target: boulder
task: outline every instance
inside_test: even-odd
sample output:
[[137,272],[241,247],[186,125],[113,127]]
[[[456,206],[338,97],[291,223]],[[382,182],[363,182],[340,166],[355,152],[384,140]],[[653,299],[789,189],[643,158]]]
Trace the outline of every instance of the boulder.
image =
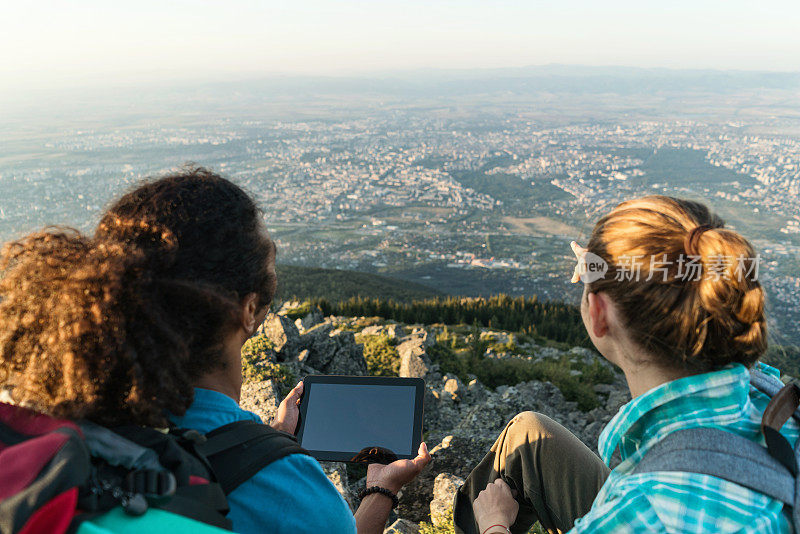
[[281,400],[282,400],[278,384],[273,379],[259,382],[250,382],[243,385],[240,397],[240,403],[241,408],[252,412],[259,416],[265,424],[269,424],[274,418]]
[[412,331],[410,338],[417,338],[421,340],[423,347],[427,348],[436,345],[436,336],[432,333],[425,329],[420,327],[415,327]]
[[309,352],[301,352],[303,364],[315,369],[319,372],[326,374],[367,375],[367,367],[362,345],[356,343],[354,335],[351,331],[333,330],[332,323],[323,323],[313,328],[300,337],[300,345],[303,351]]
[[313,328],[300,336],[300,344],[303,349],[309,351],[304,360],[305,364],[313,368],[321,370],[327,365],[333,357],[336,351],[336,342],[331,339],[330,335],[333,330],[333,325],[329,323],[324,323]]
[[437,476],[443,472],[464,479],[485,455],[495,439],[488,440],[480,437],[446,436],[441,443],[431,449],[432,460],[415,479],[403,488],[398,511],[400,516],[415,522],[429,521],[431,509],[430,504],[434,497],[434,483]]
[[386,326],[386,334],[392,339],[396,340],[404,336],[405,334],[404,330],[403,325],[399,324],[390,324]]
[[333,484],[348,504],[353,513],[357,508],[355,503],[356,499],[355,495],[351,493],[348,482],[348,477],[345,463],[339,462],[321,462],[321,465],[327,477]]
[[373,325],[364,328],[360,333],[363,335],[379,335],[384,334],[384,327],[381,325]]
[[459,379],[456,377],[445,376],[445,383],[443,388],[443,392],[451,395],[452,399],[456,399],[460,397],[463,393],[465,388]]
[[451,516],[455,494],[464,483],[464,479],[448,473],[439,473],[434,480],[433,494],[433,498],[430,504],[430,515],[433,524],[437,526],[444,526],[451,520]]
[[300,335],[298,330],[294,323],[288,318],[282,315],[274,314],[270,313],[262,324],[258,328],[257,333],[266,336],[272,342],[277,361],[289,361],[297,358],[300,348]]
[[295,324],[300,331],[305,331],[323,322],[324,320],[324,315],[320,308],[314,306],[306,316],[295,320]]
[[[363,376],[368,374],[367,364],[363,352],[363,346],[353,343],[352,344],[340,346],[327,366],[322,369],[325,374],[348,375],[352,375]],[[351,336],[353,334],[348,332]]]
[[426,347],[422,338],[417,337],[408,340],[396,346],[401,360],[399,376],[404,377],[415,377],[420,378],[425,377],[431,366],[431,362],[426,353]]

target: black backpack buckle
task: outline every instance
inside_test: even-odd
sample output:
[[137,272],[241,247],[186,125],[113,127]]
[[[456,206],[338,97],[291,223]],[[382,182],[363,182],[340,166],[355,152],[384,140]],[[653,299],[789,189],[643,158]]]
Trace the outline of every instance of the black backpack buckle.
[[130,494],[137,494],[141,495],[150,503],[157,505],[162,504],[170,499],[176,493],[177,487],[177,482],[175,476],[171,472],[166,470],[146,469],[140,469],[128,473],[123,482],[123,489]]

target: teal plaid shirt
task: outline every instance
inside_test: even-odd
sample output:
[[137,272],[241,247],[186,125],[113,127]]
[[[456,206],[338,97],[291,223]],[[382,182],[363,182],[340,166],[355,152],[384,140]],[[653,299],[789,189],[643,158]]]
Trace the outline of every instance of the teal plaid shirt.
[[[619,448],[622,461],[610,474],[587,515],[577,521],[571,532],[681,532],[739,532],[758,533],[793,532],[788,519],[782,512],[782,503],[740,486],[712,476],[679,472],[632,473],[638,463],[652,446],[673,431],[696,427],[716,427],[764,444],[760,429],[761,417],[770,399],[750,386],[748,369],[736,363],[718,371],[687,377],[666,383],[634,399],[624,406],[604,429],[599,439],[599,453],[608,465],[614,451]],[[793,445],[800,436],[800,429],[792,418],[781,431]],[[757,364],[763,372],[779,376],[778,370],[763,364]]]

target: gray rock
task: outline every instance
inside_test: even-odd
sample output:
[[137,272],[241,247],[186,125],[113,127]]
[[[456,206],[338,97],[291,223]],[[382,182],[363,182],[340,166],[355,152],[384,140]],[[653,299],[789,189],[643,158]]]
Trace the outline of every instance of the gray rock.
[[483,457],[492,445],[494,438],[488,440],[478,437],[448,436],[438,445],[431,449],[432,460],[413,481],[405,486],[400,497],[399,516],[417,523],[430,520],[430,504],[434,497],[434,482],[439,473],[448,473],[464,479]]
[[334,327],[329,323],[324,323],[304,333],[300,338],[300,344],[303,349],[308,350],[308,354],[304,361],[305,364],[316,369],[323,369],[330,361],[333,357],[336,351],[336,342],[332,340],[330,335]]
[[265,424],[269,424],[274,418],[280,403],[282,399],[279,392],[279,388],[276,382],[272,380],[268,380],[260,382],[252,382],[244,384],[241,391],[239,407],[257,414]]
[[602,384],[597,384],[592,387],[596,393],[607,395],[614,391],[618,390],[618,388],[611,384],[604,384],[600,383]]
[[269,314],[262,325],[258,327],[257,334],[262,334],[269,338],[273,345],[277,361],[287,361],[296,359],[300,349],[300,335],[298,330],[294,323],[288,318],[282,315],[273,314]]
[[[320,308],[315,306],[311,310],[305,317],[298,319],[295,323],[300,330],[304,331],[313,327],[323,322],[324,316]],[[301,323],[298,325],[297,323]]]
[[464,390],[463,385],[457,377],[453,377],[446,380],[443,390],[446,392],[451,394],[454,398],[458,396],[459,392]]
[[323,470],[328,478],[333,484],[348,504],[353,513],[357,508],[355,504],[356,496],[351,493],[348,482],[348,477],[346,469],[346,464],[341,462],[320,462]]
[[392,339],[398,339],[404,336],[404,330],[402,325],[398,324],[390,324],[386,326],[386,334]]
[[309,354],[309,350],[308,349],[304,349],[299,352],[298,357],[298,361],[301,363],[305,363],[307,359]]
[[630,401],[631,398],[628,390],[618,389],[609,393],[605,408],[613,415],[617,413],[620,407]]
[[303,355],[302,363],[324,374],[367,375],[366,361],[363,354],[363,347],[355,342],[354,334],[349,331],[333,330],[333,325],[329,323],[323,323],[311,329],[300,337],[300,345],[307,353]]
[[372,325],[374,326],[369,326],[363,329],[361,332],[362,335],[380,335],[384,333],[384,327],[380,325]]
[[420,378],[425,377],[431,366],[431,362],[426,353],[426,349],[424,342],[421,338],[413,338],[400,344],[397,348],[401,361],[399,376],[404,377],[416,377]]
[[451,516],[449,515],[452,511],[454,498],[457,491],[464,483],[464,479],[448,473],[439,473],[434,480],[433,494],[433,498],[430,504],[430,514],[433,525],[447,525]]
[[395,521],[388,527],[384,530],[384,534],[419,534],[420,530],[419,525],[408,520],[400,518]]
[[424,328],[414,328],[411,335],[412,338],[418,338],[421,340],[423,347],[427,348],[432,346],[436,344],[436,337],[433,333],[429,331]]
[[368,374],[366,361],[363,354],[363,346],[357,345],[353,342],[352,344],[339,347],[330,362],[321,370],[326,374],[349,375],[354,375],[363,376]]

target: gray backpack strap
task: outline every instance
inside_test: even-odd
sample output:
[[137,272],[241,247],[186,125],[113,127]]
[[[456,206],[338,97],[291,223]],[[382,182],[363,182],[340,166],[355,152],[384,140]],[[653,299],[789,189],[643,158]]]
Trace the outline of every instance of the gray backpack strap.
[[751,385],[771,398],[784,387],[783,382],[778,378],[753,368],[749,370],[750,376],[750,381]]
[[783,464],[771,456],[765,447],[743,437],[715,428],[693,428],[673,432],[657,443],[649,450],[634,470],[634,474],[661,471],[672,471],[705,474],[729,481],[780,501],[791,507],[795,507],[795,478]]
[[796,476],[800,454],[800,439],[793,448],[779,431],[788,418],[793,418],[800,423],[800,388],[792,384],[785,386],[780,379],[752,368],[750,372],[750,384],[771,398],[762,420],[762,428],[768,447],[764,447],[757,443],[732,433],[714,428],[697,428],[675,431],[653,446],[634,469],[633,474],[662,471],[674,471],[709,475],[734,483],[782,502],[796,532],[800,532],[800,477]]

